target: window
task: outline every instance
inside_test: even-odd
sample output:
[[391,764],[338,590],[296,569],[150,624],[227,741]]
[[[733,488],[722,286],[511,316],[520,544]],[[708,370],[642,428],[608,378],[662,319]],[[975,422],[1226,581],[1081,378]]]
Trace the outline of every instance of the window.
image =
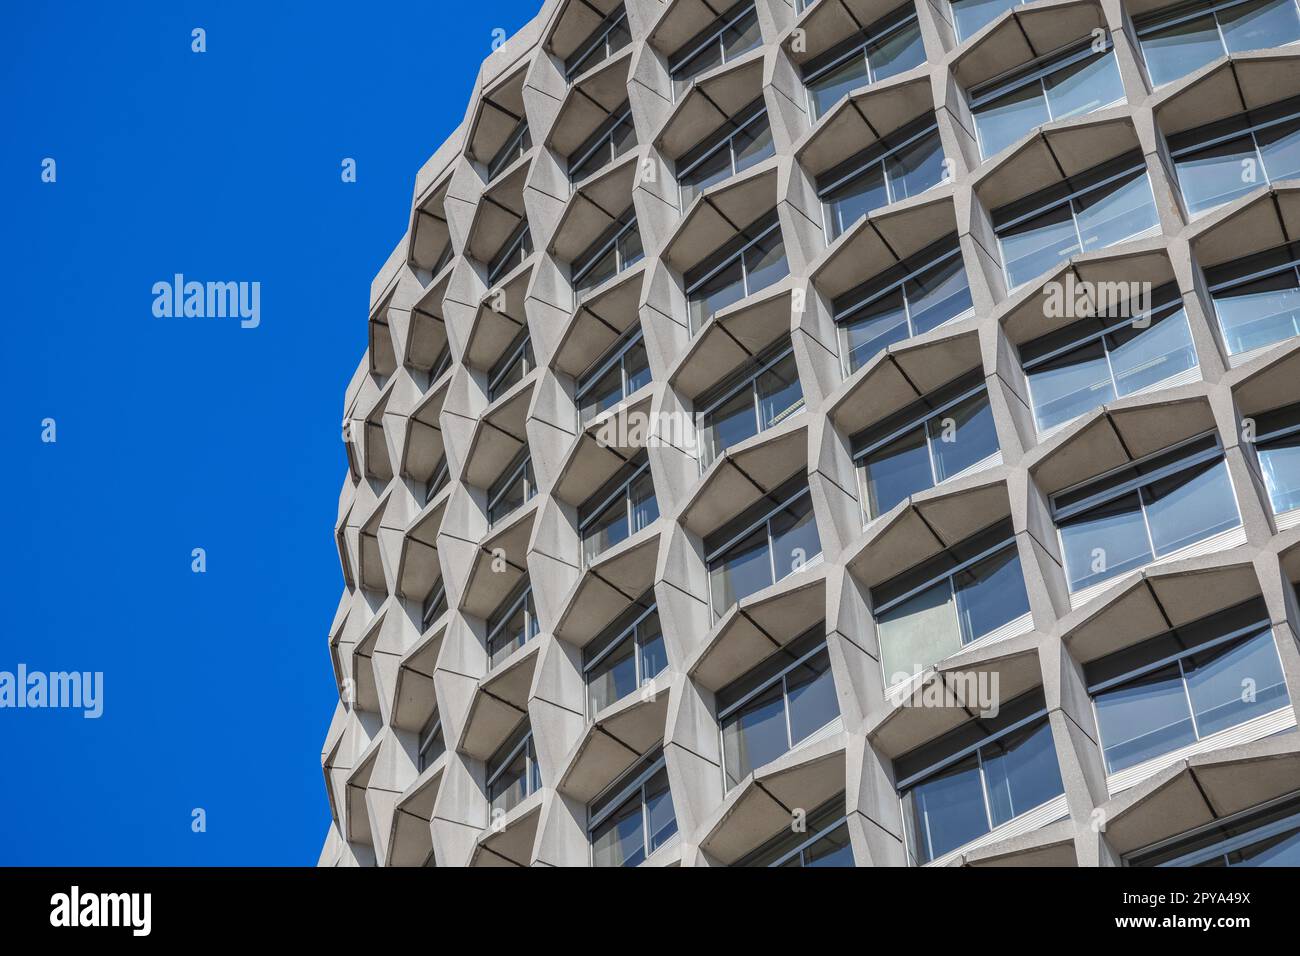
[[821,555],[821,546],[805,475],[801,473],[788,481],[777,490],[704,540],[708,568],[712,611],[715,622],[739,601],[801,569]]
[[833,168],[819,178],[817,185],[819,199],[824,205],[828,238],[834,240],[860,218],[881,207],[922,193],[948,178],[942,145],[934,117],[930,114],[880,139],[877,143]]
[[589,565],[606,551],[652,524],[659,516],[659,509],[647,456],[644,451],[620,468],[618,473],[579,508],[578,521],[584,567]]
[[521,118],[513,131],[509,134],[508,138],[488,164],[487,173],[487,181],[491,182],[507,167],[527,153],[532,146],[527,119]]
[[965,646],[1018,623],[1029,630],[1029,606],[1011,521],[1007,518],[909,570],[871,589],[883,675],[889,688],[960,651]]
[[541,779],[529,721],[525,717],[507,740],[487,762],[487,793],[491,812],[494,818],[508,812],[541,787]]
[[612,349],[578,379],[576,394],[580,428],[600,414],[616,405],[652,380],[640,325],[634,325]]
[[566,60],[564,66],[566,79],[570,84],[578,76],[627,46],[631,41],[625,8],[621,4],[606,16],[593,32]]
[[494,401],[523,379],[535,366],[530,337],[527,328],[522,328],[489,372],[488,379],[488,400]]
[[534,496],[537,490],[533,474],[529,449],[525,446],[512,462],[503,474],[488,491],[488,521],[490,527],[522,506]]
[[523,264],[533,252],[532,239],[527,220],[522,220],[489,265],[486,284],[492,285],[511,270]]
[[614,110],[589,138],[568,159],[569,178],[573,182],[579,182],[615,160],[636,145],[636,137],[629,103],[625,102],[622,106]]
[[1230,355],[1239,355],[1283,341],[1300,333],[1300,243],[1294,243],[1206,270],[1206,277],[1226,347]]
[[630,206],[596,241],[593,245],[576,259],[572,268],[574,291],[579,296],[632,266],[643,258],[643,248],[634,209]]
[[969,472],[994,464],[1001,452],[981,370],[976,369],[853,437],[854,459],[858,469],[866,517],[876,518],[913,494]]
[[525,579],[493,613],[487,623],[487,647],[489,658],[489,668],[494,667],[538,634],[540,630],[535,611],[529,582]]
[[446,750],[444,735],[439,711],[435,709],[429,719],[419,733],[418,742],[418,770],[422,772],[432,765]]
[[978,718],[895,760],[895,772],[902,801],[909,853],[920,864],[931,862],[1029,811],[1042,806],[1063,795],[1064,790],[1042,691],[1036,690],[1003,705],[995,718]]
[[778,425],[803,408],[804,400],[790,339],[786,338],[762,353],[751,363],[716,389],[700,398],[699,429],[702,472],[726,449],[763,431]]
[[1039,434],[1065,424],[1114,399],[1184,382],[1186,374],[1198,369],[1198,360],[1185,311],[1176,289],[1169,285],[1152,294],[1151,301],[1160,304],[1138,316],[1124,317],[1117,313],[1084,319],[1021,347],[1020,351]]
[[1274,514],[1281,515],[1300,509],[1300,403],[1255,416],[1255,451],[1258,456]]
[[878,353],[893,344],[924,333],[969,313],[973,309],[969,286],[956,234],[940,241],[836,299],[832,307],[839,330],[846,375],[866,364]]
[[606,707],[628,696],[653,679],[667,667],[665,645],[653,593],[647,591],[584,650],[584,678],[587,689],[588,717],[592,718]]
[[761,162],[775,153],[770,126],[764,102],[761,96],[746,107],[682,156],[677,162],[680,208],[686,210],[695,197],[709,187]]
[[430,276],[437,276],[451,262],[454,257],[454,250],[449,238],[443,250],[430,271]]
[[857,89],[904,72],[925,62],[926,57],[916,14],[911,3],[899,7],[890,14],[866,27],[863,31],[810,60],[803,68],[802,75],[808,94],[810,112],[814,121],[824,115],[843,97]]
[[1267,611],[1260,598],[1157,636],[1087,664],[1084,669],[1108,773],[1114,773],[1184,747],[1287,705],[1288,695]]
[[1127,865],[1141,867],[1300,867],[1300,798],[1293,794],[1224,818],[1134,854],[1126,860]]
[[639,865],[678,831],[662,749],[656,748],[589,806],[589,828],[593,865],[597,867],[630,867]]
[[722,740],[725,790],[733,789],[753,771],[779,757],[839,717],[839,708],[827,650],[824,623],[821,622],[717,693],[717,710]]
[[1300,97],[1291,99],[1190,130],[1169,138],[1169,144],[1183,198],[1189,213],[1195,215],[1208,211],[1247,193],[1263,184],[1294,178],[1300,174]]
[[1111,44],[1107,38],[1105,51],[1096,52],[1090,43],[1063,54],[1054,54],[1017,71],[1010,77],[1001,77],[972,89],[970,96],[970,107],[974,118],[981,157],[987,160],[1040,125],[1096,111],[1123,100],[1125,93]]
[[1214,0],[1216,1],[1178,4],[1152,16],[1137,18],[1138,38],[1153,86],[1160,86],[1177,79],[1228,53],[1285,45],[1300,39],[1300,20],[1294,0]]
[[1001,252],[1008,289],[1015,289],[1071,256],[1103,248],[1136,238],[1160,225],[1144,160],[1136,151],[994,211],[992,217]]
[[1215,535],[1240,526],[1241,521],[1223,453],[1216,436],[1209,434],[1147,457],[1053,496],[1052,505],[1071,592],[1076,592],[1179,551]]
[[448,604],[445,587],[445,582],[440,578],[434,585],[422,605],[421,631],[426,631],[440,617],[448,610]]
[[805,831],[782,832],[736,864],[741,867],[853,867],[854,863],[845,810],[845,795],[841,793],[807,815]]
[[952,0],[951,7],[958,41],[964,41],[1007,10],[1012,9],[1026,0]]
[[430,385],[435,382],[452,367],[452,355],[449,342],[443,346],[441,351],[431,367],[429,378]]
[[674,93],[679,92],[696,76],[723,63],[729,62],[760,45],[762,41],[759,24],[753,0],[743,0],[724,13],[669,58],[668,69],[674,84]]
[[425,497],[425,505],[432,501],[442,489],[446,487],[450,480],[449,466],[445,452],[439,460],[427,485]]
[[684,275],[689,311],[690,329],[692,336],[718,311],[781,280],[789,271],[780,227],[775,210],[750,225],[716,254]]

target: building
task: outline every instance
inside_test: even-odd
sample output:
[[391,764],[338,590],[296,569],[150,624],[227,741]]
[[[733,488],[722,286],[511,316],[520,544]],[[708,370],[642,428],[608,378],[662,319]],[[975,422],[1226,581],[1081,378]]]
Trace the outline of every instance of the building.
[[816,0],[745,0],[727,9],[699,0],[547,0],[535,20],[486,59],[462,125],[417,174],[409,229],[372,285],[369,348],[345,394],[347,463],[336,534],[346,584],[328,640],[341,697],[321,758],[333,817],[322,865],[1119,865],[1298,862],[1300,851],[1300,626],[1300,13],[1294,0],[1168,4],[1158,0]]

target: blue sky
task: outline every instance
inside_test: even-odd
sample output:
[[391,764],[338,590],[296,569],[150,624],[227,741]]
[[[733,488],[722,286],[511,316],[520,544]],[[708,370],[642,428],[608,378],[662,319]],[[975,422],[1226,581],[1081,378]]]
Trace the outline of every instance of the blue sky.
[[[415,172],[458,122],[495,27],[512,33],[535,13],[538,2],[188,2],[156,0],[125,5],[51,2],[11,6],[0,39],[0,88],[4,89],[0,170],[5,304],[3,501],[14,527],[4,552],[0,671],[103,671],[104,716],[90,721],[74,710],[0,710],[0,865],[314,864],[329,821],[318,757],[336,697],[325,640],[343,584],[331,533],[345,465],[339,430],[344,389],[365,347],[369,282],[405,229]],[[152,286],[178,272],[193,280],[261,282],[261,325],[247,330],[231,319],[154,318]],[[357,160],[357,183],[340,181],[343,158]],[[206,29],[207,53],[190,51],[194,27]],[[207,573],[191,572],[193,548],[206,550]],[[206,811],[207,832],[191,832],[192,809]],[[57,442],[40,441],[44,418],[56,420]],[[40,181],[46,157],[56,160],[56,182]]]

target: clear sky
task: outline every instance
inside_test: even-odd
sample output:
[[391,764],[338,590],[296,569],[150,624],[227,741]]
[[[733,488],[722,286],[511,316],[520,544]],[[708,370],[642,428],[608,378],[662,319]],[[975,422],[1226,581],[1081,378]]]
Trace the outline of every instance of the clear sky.
[[[327,829],[328,812],[319,759],[335,696],[326,636],[343,586],[332,533],[346,463],[339,433],[344,389],[366,345],[369,283],[405,230],[415,173],[458,122],[495,27],[512,33],[534,15],[541,0],[331,2],[327,0],[140,0],[126,4],[47,2],[9,4],[0,36],[0,226],[3,243],[3,500],[11,530],[4,544],[0,671],[103,671],[103,716],[85,720],[78,710],[0,709],[0,865],[314,864]],[[178,273],[199,281],[261,282],[260,326],[244,330],[235,319],[155,318],[152,287]],[[356,159],[357,183],[341,182],[341,162]],[[194,548],[206,549],[207,573],[190,570]],[[206,29],[206,53],[191,52],[195,27]],[[206,811],[206,833],[191,831],[193,809]],[[55,419],[55,443],[42,442],[42,420]],[[41,182],[44,159],[54,159],[55,182]]]

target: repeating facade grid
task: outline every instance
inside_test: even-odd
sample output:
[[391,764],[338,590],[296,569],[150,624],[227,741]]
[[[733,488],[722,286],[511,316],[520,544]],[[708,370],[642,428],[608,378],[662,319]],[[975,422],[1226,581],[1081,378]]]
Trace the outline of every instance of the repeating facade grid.
[[1261,865],[1300,862],[1300,601],[1300,9],[1295,0],[906,0],[546,0],[534,21],[485,59],[463,123],[418,173],[408,231],[372,284],[369,347],[346,392],[343,432],[348,461],[335,532],[346,584],[328,640],[341,697],[321,757],[332,817],[320,864],[409,866],[768,865]]

